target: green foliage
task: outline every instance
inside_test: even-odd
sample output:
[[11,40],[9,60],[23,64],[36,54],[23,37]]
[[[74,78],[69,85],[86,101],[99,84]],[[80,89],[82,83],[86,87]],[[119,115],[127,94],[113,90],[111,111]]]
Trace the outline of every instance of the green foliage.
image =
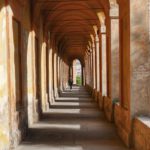
[[77,86],[78,85],[82,85],[82,83],[81,76],[77,76],[76,79]]
[[119,103],[119,101],[120,103],[119,98],[114,98],[113,100],[113,104]]

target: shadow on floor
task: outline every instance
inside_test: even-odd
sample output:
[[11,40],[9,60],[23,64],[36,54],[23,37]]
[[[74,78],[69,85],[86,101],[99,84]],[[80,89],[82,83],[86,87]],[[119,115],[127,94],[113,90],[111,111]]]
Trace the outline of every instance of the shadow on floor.
[[72,91],[66,90],[65,93],[62,93],[61,98],[58,98],[48,112],[44,113],[41,121],[33,125],[29,130],[27,138],[20,145],[17,150],[126,150],[126,149],[118,137],[114,128],[113,124],[107,122],[102,112],[99,111],[95,103],[85,89],[83,88],[74,87]]

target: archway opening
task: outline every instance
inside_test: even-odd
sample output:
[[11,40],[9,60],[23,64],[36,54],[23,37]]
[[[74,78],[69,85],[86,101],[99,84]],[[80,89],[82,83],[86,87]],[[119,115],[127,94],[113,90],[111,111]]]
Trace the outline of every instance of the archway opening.
[[82,79],[83,81],[82,76],[82,66],[79,60],[77,59],[76,58],[73,62],[73,84],[76,85],[81,86],[82,84]]

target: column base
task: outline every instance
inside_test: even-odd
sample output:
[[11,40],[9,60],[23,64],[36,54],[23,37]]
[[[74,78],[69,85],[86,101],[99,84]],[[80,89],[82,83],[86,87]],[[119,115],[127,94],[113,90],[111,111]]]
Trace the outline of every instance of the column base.
[[55,88],[54,93],[55,98],[58,98],[58,88]]
[[99,97],[98,102],[100,110],[104,110],[104,99],[101,92],[99,92]]
[[113,104],[111,98],[105,96],[103,97],[104,105],[104,111],[106,116],[108,120],[108,121],[113,122],[114,118],[113,120],[114,116],[113,118],[114,114],[114,109]]
[[93,89],[92,94],[92,96],[96,102],[96,97],[97,93],[96,95],[96,89]]
[[46,95],[46,111],[49,110],[49,97],[47,92]]
[[127,147],[131,147],[132,142],[131,137],[132,137],[131,126],[131,121],[130,114],[129,110],[127,110],[122,107],[118,104],[115,104],[114,107],[114,117],[115,125],[117,126],[117,130],[118,134],[124,143]]
[[99,100],[99,93],[100,92],[96,91],[95,98],[95,99],[98,104]]
[[39,106],[39,100],[37,99],[35,99],[35,104],[34,117],[33,116],[34,120],[34,124],[35,123],[39,121],[39,113],[40,115]]
[[93,91],[93,90],[90,86],[86,84],[86,86],[85,86],[89,93],[92,95]]
[[101,93],[95,89],[94,89],[93,93],[93,97],[98,104],[100,100],[100,97]]

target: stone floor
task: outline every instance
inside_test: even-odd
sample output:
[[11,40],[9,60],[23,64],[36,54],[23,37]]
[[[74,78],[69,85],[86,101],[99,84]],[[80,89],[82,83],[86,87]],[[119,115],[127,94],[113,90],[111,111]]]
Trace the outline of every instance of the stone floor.
[[43,115],[43,119],[39,122],[35,124],[29,129],[29,133],[27,137],[16,150],[127,150],[117,136],[115,128],[113,124],[107,122],[102,112],[99,111],[97,105],[83,87],[74,87],[72,91],[68,90],[62,93],[60,98],[56,99],[55,103],[51,107],[49,111]]

